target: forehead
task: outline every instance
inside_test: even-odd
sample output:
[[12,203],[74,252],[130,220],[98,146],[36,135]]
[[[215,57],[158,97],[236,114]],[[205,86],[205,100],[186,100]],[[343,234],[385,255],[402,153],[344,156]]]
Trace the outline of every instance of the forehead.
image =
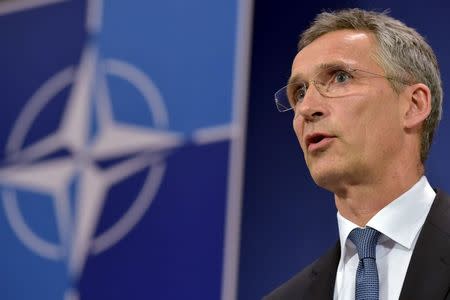
[[292,75],[303,77],[304,76],[310,76],[318,71],[321,66],[329,64],[345,64],[354,67],[364,68],[365,70],[382,71],[374,59],[374,55],[377,49],[377,45],[376,40],[373,34],[365,31],[347,30],[341,30],[328,33],[316,39],[310,44],[302,49],[295,57],[292,67]]

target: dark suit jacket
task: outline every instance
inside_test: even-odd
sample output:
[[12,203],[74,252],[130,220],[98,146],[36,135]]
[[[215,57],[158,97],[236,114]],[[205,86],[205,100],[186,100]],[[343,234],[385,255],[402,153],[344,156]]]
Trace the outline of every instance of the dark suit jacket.
[[[418,238],[406,275],[399,300],[450,300],[450,197],[439,190]],[[266,300],[329,300],[333,298],[335,279],[340,256],[340,246],[338,242],[332,249],[263,299]]]

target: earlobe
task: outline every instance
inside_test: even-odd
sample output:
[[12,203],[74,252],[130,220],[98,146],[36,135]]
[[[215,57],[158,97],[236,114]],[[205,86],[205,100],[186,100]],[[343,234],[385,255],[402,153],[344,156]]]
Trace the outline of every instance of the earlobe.
[[404,116],[404,124],[406,128],[411,129],[421,125],[424,120],[428,117],[431,111],[431,93],[429,88],[425,84],[419,83],[408,87],[409,91],[407,95],[407,109]]

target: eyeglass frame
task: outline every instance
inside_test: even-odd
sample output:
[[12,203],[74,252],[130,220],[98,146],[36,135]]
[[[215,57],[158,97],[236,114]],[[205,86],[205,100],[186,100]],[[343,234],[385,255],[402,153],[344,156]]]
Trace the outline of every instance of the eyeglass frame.
[[[328,90],[333,78],[334,78],[336,73],[340,72],[344,72],[350,75],[355,72],[362,72],[380,78],[384,78],[390,81],[395,81],[401,83],[405,85],[411,85],[411,82],[406,80],[390,76],[383,75],[360,69],[351,67],[347,65],[336,64],[321,65],[321,70],[316,73],[312,79],[300,83],[291,78],[287,84],[278,90],[274,93],[275,104],[279,112],[284,112],[289,111],[294,109],[295,105],[304,101],[297,101],[293,107],[292,103],[288,109],[282,104],[277,95],[282,91],[287,97],[287,88],[294,84],[299,86],[298,91],[301,87],[305,91],[305,95],[308,90],[311,83],[315,86],[316,90],[324,97],[331,98],[336,98],[343,97],[346,95],[338,96],[334,97],[329,95],[323,94]],[[313,78],[316,78],[325,71],[334,69],[335,72],[328,82],[329,83],[323,83]],[[290,99],[288,98],[289,103],[291,103]]]

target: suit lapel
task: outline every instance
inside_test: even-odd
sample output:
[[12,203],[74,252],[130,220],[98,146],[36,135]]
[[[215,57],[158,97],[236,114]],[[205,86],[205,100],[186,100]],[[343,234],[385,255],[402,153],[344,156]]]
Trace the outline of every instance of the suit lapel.
[[416,244],[408,269],[399,299],[404,300],[427,299],[444,299],[449,292],[450,274],[450,197],[439,191],[436,197],[421,231]]
[[304,299],[319,300],[329,300],[333,299],[334,288],[337,269],[340,257],[340,245],[338,241],[335,246],[317,261],[314,265],[310,274],[310,283],[309,288],[306,293]]

